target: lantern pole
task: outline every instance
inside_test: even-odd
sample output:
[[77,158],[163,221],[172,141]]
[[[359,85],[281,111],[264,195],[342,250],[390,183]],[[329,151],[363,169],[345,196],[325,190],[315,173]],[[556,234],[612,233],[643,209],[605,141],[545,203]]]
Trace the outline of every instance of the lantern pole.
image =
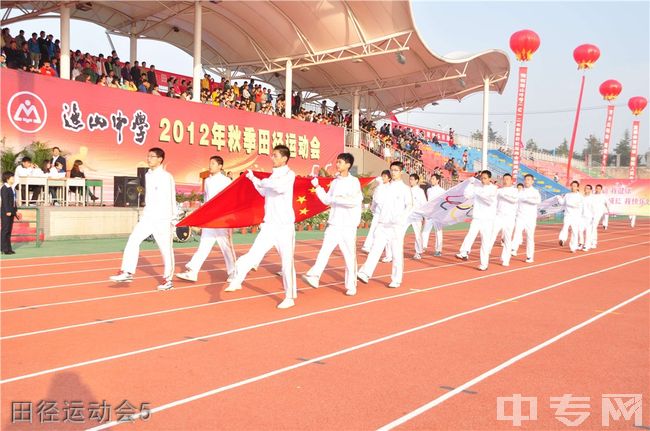
[[583,70],[583,76],[582,74],[578,103],[574,122],[570,145],[568,157],[567,169],[566,180],[567,185],[569,185],[571,181],[570,173],[571,169],[571,164],[573,156],[575,141],[579,119],[584,89],[585,79],[585,74]]

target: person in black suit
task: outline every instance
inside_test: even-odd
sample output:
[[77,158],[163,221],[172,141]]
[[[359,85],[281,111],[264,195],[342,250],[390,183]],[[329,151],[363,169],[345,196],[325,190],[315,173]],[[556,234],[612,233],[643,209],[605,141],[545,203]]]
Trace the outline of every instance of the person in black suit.
[[52,152],[53,158],[52,156],[51,165],[55,166],[56,162],[59,161],[61,162],[63,167],[63,171],[67,172],[66,159],[62,156],[61,155],[59,147],[53,147]]
[[14,222],[14,218],[20,219],[20,215],[17,211],[15,196],[15,191],[13,187],[15,181],[13,172],[3,172],[2,177],[3,185],[0,190],[1,210],[0,246],[1,244],[2,254],[15,254],[11,246],[11,234]]

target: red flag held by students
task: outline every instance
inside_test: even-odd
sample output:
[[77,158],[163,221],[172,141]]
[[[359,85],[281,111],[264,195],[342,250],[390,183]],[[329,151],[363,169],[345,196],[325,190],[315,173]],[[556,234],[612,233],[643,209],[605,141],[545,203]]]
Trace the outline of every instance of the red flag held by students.
[[[191,226],[211,228],[233,228],[244,227],[261,224],[264,217],[264,198],[258,193],[250,180],[242,175],[235,180],[223,191],[179,222],[177,226]],[[299,222],[325,211],[328,207],[321,202],[316,195],[316,190],[311,184],[312,177],[296,176],[294,184],[293,205],[295,216],[295,221]],[[319,184],[327,190],[330,183],[334,178],[330,177],[319,177]],[[362,188],[374,179],[372,178],[359,178]],[[254,172],[256,177],[263,179],[271,175],[266,172]]]

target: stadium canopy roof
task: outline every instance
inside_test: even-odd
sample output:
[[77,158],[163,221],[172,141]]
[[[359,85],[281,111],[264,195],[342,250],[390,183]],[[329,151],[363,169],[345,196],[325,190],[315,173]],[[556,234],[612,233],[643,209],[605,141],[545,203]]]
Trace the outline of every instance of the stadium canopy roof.
[[[466,96],[484,90],[484,79],[490,79],[490,90],[502,93],[507,82],[510,66],[507,54],[499,50],[492,50],[460,58],[446,58],[436,55],[422,40],[415,25],[411,3],[404,1],[202,1],[202,65],[219,72],[227,70],[257,77],[283,89],[286,60],[292,60],[293,88],[311,92],[309,99],[316,100],[325,98],[337,101],[342,107],[351,108],[355,92],[361,95],[363,104],[367,100],[372,110],[387,113],[405,111],[444,99],[461,99]],[[163,41],[179,48],[192,56],[195,1],[102,1],[80,2],[44,1],[2,1],[2,7],[12,9],[4,13],[3,24],[24,20],[59,11],[61,4],[71,5],[71,18],[93,22],[113,33]],[[6,19],[17,10],[21,10],[22,15]]]

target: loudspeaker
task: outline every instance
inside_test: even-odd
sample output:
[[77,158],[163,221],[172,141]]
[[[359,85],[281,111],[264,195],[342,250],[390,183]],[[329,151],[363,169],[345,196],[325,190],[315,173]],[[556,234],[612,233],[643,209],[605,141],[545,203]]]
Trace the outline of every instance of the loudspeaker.
[[137,170],[137,176],[139,180],[140,186],[142,187],[142,191],[140,197],[141,205],[144,205],[145,196],[146,192],[146,174],[150,168],[146,167],[138,167]]
[[[140,186],[140,180],[136,177],[114,176],[114,207],[138,207],[138,189]],[[140,205],[144,207],[144,199],[140,198]]]

